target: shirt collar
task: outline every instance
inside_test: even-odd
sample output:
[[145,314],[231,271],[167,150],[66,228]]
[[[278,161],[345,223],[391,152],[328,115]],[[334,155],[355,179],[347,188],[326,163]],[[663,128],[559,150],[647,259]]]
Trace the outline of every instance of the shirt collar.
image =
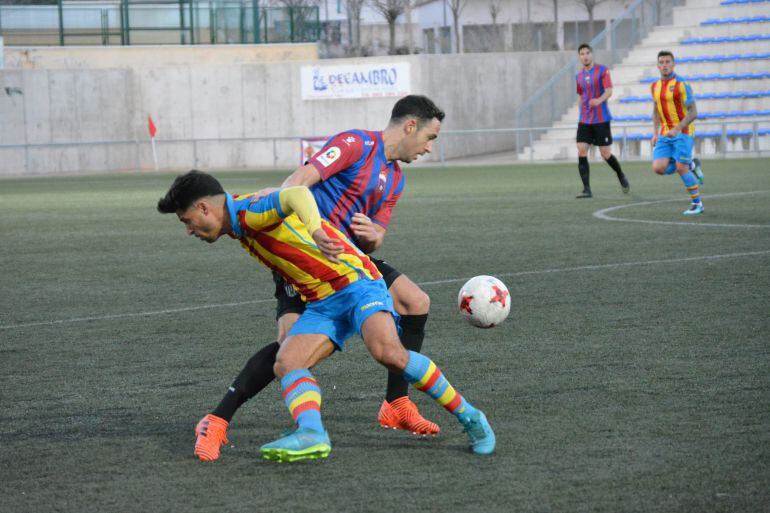
[[243,231],[238,221],[237,208],[234,200],[232,195],[228,193],[225,193],[226,199],[226,206],[229,217],[230,215],[231,236],[234,238],[239,238],[243,236]]

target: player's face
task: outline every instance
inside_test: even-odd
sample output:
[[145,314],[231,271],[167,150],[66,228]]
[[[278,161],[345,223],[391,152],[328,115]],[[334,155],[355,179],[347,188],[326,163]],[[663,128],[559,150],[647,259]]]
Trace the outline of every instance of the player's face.
[[222,231],[221,223],[213,216],[208,204],[200,200],[194,204],[185,211],[178,211],[177,214],[179,219],[185,226],[188,235],[193,235],[201,240],[211,243],[215,242],[221,235]]
[[587,48],[582,48],[579,53],[579,58],[584,68],[590,68],[593,64],[593,58],[592,51]]
[[674,61],[671,56],[665,55],[658,58],[657,66],[659,70],[662,77],[668,77],[673,73],[675,65]]
[[409,124],[405,127],[407,134],[404,138],[401,145],[401,154],[398,159],[406,163],[412,162],[425,153],[430,153],[432,150],[433,141],[437,138],[441,127],[441,123],[438,119],[434,118],[429,122],[426,123],[419,129],[415,119],[410,121],[414,121],[414,125]]

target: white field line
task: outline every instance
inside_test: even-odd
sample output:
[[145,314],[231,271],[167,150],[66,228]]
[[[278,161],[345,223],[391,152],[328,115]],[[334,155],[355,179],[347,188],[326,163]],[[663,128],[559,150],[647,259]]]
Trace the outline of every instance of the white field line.
[[[568,267],[494,274],[498,277],[515,277],[579,271],[590,271],[637,266],[645,266],[665,264],[673,264],[687,262],[770,255],[770,250],[712,255],[666,259],[625,262]],[[274,302],[274,298],[227,303],[211,304],[188,307],[131,313],[116,314],[26,323],[0,325],[0,331],[32,327],[60,325],[84,322],[164,315],[210,309],[232,307],[269,302]],[[420,282],[420,286],[428,286],[455,283],[463,283],[472,277],[468,277]]]
[[[674,225],[682,225],[694,227],[746,228],[770,228],[770,224],[729,224],[698,222],[676,221],[660,221],[636,219],[630,219],[610,216],[609,213],[622,209],[637,206],[644,206],[663,203],[674,202],[682,202],[682,198],[642,202],[621,205],[607,208],[594,212],[593,216],[600,219],[608,221],[631,222],[649,224]],[[743,192],[708,195],[703,195],[703,199],[713,199],[727,197],[750,195],[769,193],[770,190],[761,190],[757,191]],[[705,215],[709,215],[707,210]]]

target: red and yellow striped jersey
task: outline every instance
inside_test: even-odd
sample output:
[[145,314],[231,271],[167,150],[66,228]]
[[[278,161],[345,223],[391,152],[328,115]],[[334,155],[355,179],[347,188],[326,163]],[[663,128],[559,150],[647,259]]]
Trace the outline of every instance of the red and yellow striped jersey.
[[[657,110],[661,120],[661,134],[664,134],[677,125],[686,115],[689,107],[695,100],[692,90],[689,84],[681,80],[675,74],[666,79],[661,79],[651,85],[651,93]],[[680,132],[692,137],[694,133],[694,123],[691,123]]]
[[380,280],[381,275],[375,265],[340,231],[325,220],[321,220],[321,227],[329,236],[338,239],[344,247],[344,252],[339,255],[340,264],[332,263],[321,253],[305,226],[296,213],[287,214],[281,209],[279,197],[281,191],[277,191],[256,201],[252,195],[226,195],[226,205],[229,212],[232,229],[231,237],[239,239],[242,245],[251,255],[269,268],[280,273],[297,290],[304,300],[310,302],[322,299],[358,280]]

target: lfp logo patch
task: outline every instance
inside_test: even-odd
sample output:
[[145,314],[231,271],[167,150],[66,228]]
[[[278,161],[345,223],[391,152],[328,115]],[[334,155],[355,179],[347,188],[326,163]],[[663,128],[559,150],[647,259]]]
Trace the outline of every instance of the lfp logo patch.
[[327,167],[337,160],[341,156],[341,152],[339,148],[335,146],[329,148],[318,156],[317,159],[324,167]]

